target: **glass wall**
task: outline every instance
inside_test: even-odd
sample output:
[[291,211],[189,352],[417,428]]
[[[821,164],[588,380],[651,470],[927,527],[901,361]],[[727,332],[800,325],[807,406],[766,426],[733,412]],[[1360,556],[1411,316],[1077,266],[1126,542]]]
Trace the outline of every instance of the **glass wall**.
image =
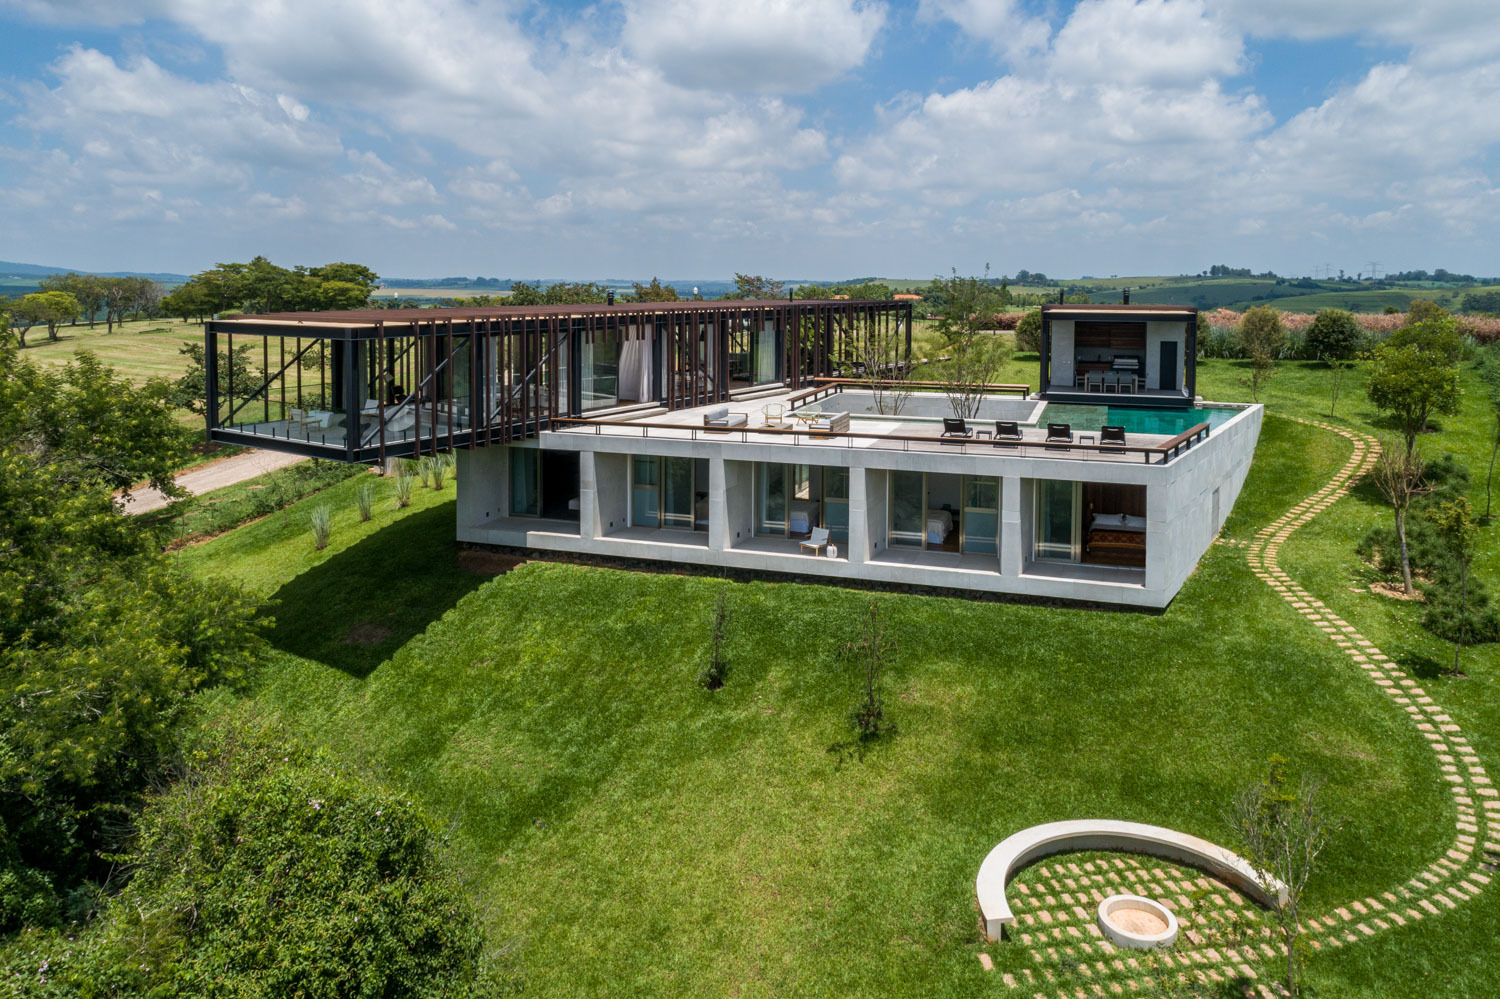
[[765,384],[777,381],[777,369],[778,365],[776,328],[774,320],[765,320],[760,330],[755,333],[752,352],[753,356],[753,376],[755,384]]
[[512,448],[510,454],[510,514],[524,516],[540,516],[540,450],[533,448]]
[[631,466],[631,521],[632,526],[686,530],[707,530],[708,502],[707,498],[708,460],[658,456],[634,456]]
[[847,543],[849,536],[849,504],[850,472],[847,468],[826,467],[823,476],[823,511],[824,521],[830,532],[830,540],[836,543]]
[[585,336],[581,341],[579,364],[581,379],[581,393],[580,406],[582,412],[619,405],[619,366],[620,344],[606,340],[601,336],[592,342]]
[[889,476],[890,485],[889,508],[889,545],[897,547],[923,547],[923,536],[926,485],[924,472],[892,471]]
[[1078,482],[1037,479],[1035,490],[1035,558],[1075,562],[1079,560],[1080,539],[1079,522],[1080,491]]
[[999,511],[1000,499],[1000,481],[998,477],[988,476],[963,476],[961,488],[962,502],[961,551],[983,554],[998,554]]
[[788,485],[788,465],[762,462],[755,465],[755,533],[760,534],[787,536]]

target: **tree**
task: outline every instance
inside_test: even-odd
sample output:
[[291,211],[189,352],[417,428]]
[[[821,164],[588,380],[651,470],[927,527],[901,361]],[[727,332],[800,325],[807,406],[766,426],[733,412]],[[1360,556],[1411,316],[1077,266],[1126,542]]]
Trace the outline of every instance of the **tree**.
[[867,385],[873,395],[877,413],[889,415],[899,415],[913,391],[908,381],[911,369],[907,333],[902,323],[888,324],[876,324],[865,330],[865,336],[858,341],[859,363]]
[[874,739],[893,730],[893,725],[883,716],[882,678],[897,653],[896,642],[888,633],[880,617],[878,605],[871,601],[863,624],[860,638],[845,644],[843,651],[846,657],[855,661],[863,672],[862,697],[850,719],[861,740]]
[[1256,306],[1246,311],[1235,334],[1236,347],[1251,362],[1251,374],[1246,383],[1252,390],[1252,396],[1257,402],[1259,391],[1274,374],[1277,359],[1286,346],[1288,335],[1279,313],[1269,306]]
[[47,327],[49,341],[58,340],[56,329],[60,323],[77,318],[81,311],[78,301],[69,293],[58,291],[48,291],[25,295],[14,307],[14,311],[32,324],[43,324]]
[[160,305],[165,314],[180,318],[185,322],[196,319],[202,322],[216,311],[209,289],[203,284],[190,280],[162,298]]
[[731,299],[779,299],[787,297],[784,282],[757,275],[747,275],[736,272],[734,276],[735,290],[724,297]]
[[948,358],[941,367],[947,394],[956,416],[967,419],[976,417],[986,391],[1010,355],[1002,340],[990,330],[998,306],[995,288],[988,280],[988,264],[982,277],[959,277],[954,269],[948,279],[936,278],[933,283],[942,285],[943,305],[934,328],[944,339]]
[[1449,547],[1459,573],[1459,601],[1455,622],[1450,636],[1454,646],[1454,673],[1459,672],[1461,651],[1464,645],[1473,641],[1473,625],[1470,620],[1469,593],[1469,572],[1477,547],[1479,530],[1473,519],[1468,497],[1461,497],[1445,502],[1428,514],[1434,526]]
[[1337,403],[1341,393],[1345,371],[1354,358],[1365,346],[1368,338],[1364,329],[1348,311],[1326,308],[1316,315],[1306,334],[1306,345],[1309,352],[1326,363],[1331,371],[1330,396],[1330,416],[1335,415]]
[[1376,408],[1386,415],[1402,435],[1408,453],[1414,448],[1417,436],[1426,431],[1431,415],[1456,413],[1459,405],[1460,391],[1457,365],[1440,349],[1431,349],[1419,341],[1396,342],[1394,334],[1392,340],[1375,348],[1371,373],[1366,387],[1367,395]]
[[[207,381],[204,345],[200,342],[190,342],[180,347],[178,353],[188,357],[188,366],[184,374],[171,383],[167,401],[170,406],[187,410],[201,416],[207,413]],[[229,351],[223,350],[218,351],[218,376],[220,393],[232,401],[248,399],[255,395],[263,379],[258,379],[251,358],[251,348],[247,345],[234,347],[232,361]],[[302,361],[306,365],[308,357]]]
[[369,290],[362,284],[344,281],[325,281],[317,287],[318,302],[323,310],[342,310],[363,308],[368,302]]
[[90,328],[94,328],[96,315],[103,302],[103,288],[100,277],[93,275],[70,272],[62,275],[50,275],[38,282],[42,291],[57,291],[69,293],[79,302],[82,316],[87,318]]
[[1016,345],[1018,350],[1031,352],[1039,352],[1041,348],[1042,316],[1040,307],[1027,311],[1017,325],[1015,336]]
[[658,277],[653,277],[649,285],[644,285],[638,282],[633,282],[633,293],[631,297],[637,302],[674,302],[679,301],[680,297],[673,286],[663,286]]
[[1423,484],[1424,463],[1420,453],[1415,447],[1400,450],[1388,442],[1383,444],[1371,474],[1376,485],[1394,511],[1396,537],[1399,550],[1404,592],[1409,596],[1415,592],[1412,580],[1410,549],[1407,533],[1407,516],[1414,498],[1419,494]]
[[1226,818],[1245,846],[1244,856],[1257,873],[1262,889],[1274,898],[1279,888],[1284,889],[1284,901],[1273,910],[1287,957],[1285,988],[1289,996],[1301,995],[1301,908],[1306,888],[1315,869],[1317,859],[1330,837],[1334,824],[1322,803],[1322,782],[1304,777],[1294,785],[1286,773],[1286,760],[1273,755],[1267,777],[1241,790],[1234,800]]

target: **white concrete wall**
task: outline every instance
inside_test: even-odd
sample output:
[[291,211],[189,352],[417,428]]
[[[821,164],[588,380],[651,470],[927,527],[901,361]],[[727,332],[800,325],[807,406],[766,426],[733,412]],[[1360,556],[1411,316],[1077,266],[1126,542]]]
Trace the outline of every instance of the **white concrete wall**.
[[[1050,322],[1051,364],[1050,385],[1073,387],[1075,378],[1074,367],[1074,320],[1055,320]],[[1042,386],[1044,391],[1048,386]]]
[[[460,452],[459,540],[619,557],[845,578],[1146,607],[1165,607],[1184,583],[1229,513],[1247,475],[1263,413],[1257,405],[1220,427],[1205,441],[1165,465],[1052,457],[1023,457],[1011,453],[911,452],[883,449],[736,442],[731,439],[679,440],[547,432],[541,436],[546,447],[581,452],[580,477],[582,510],[590,519],[577,534],[553,524],[505,516],[506,447]],[[1147,487],[1147,570],[1142,574],[1100,573],[1094,578],[1032,562],[1034,481],[1040,479],[1133,484]],[[937,557],[930,563],[886,559],[888,476],[892,469],[960,474],[996,475],[1001,478],[1001,554],[997,562]],[[850,467],[850,538],[847,561],[752,550],[738,546],[753,536],[753,460]],[[647,447],[651,453],[710,459],[710,528],[707,547],[662,539],[640,540],[618,536],[627,523],[628,461]],[[1219,523],[1214,522],[1214,494],[1217,490]]]
[[509,449],[505,447],[457,450],[457,522],[460,527],[475,526],[508,514]]
[[595,452],[595,475],[598,491],[595,505],[597,511],[596,536],[606,536],[627,527],[629,522],[629,455]]
[[725,527],[723,548],[730,548],[753,537],[754,496],[753,483],[753,466],[751,462],[726,460],[722,462],[724,469],[725,493],[724,497]]
[[1181,389],[1185,386],[1186,344],[1186,322],[1147,322],[1146,343],[1146,388],[1155,390],[1161,387],[1160,357],[1160,344],[1164,341],[1177,341],[1177,366],[1175,381],[1176,388]]

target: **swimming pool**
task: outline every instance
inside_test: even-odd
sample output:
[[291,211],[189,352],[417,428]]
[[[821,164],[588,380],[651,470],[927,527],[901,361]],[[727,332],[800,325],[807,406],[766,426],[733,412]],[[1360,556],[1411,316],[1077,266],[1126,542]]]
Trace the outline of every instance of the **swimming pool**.
[[1088,432],[1104,426],[1121,426],[1129,433],[1175,436],[1200,423],[1208,423],[1212,431],[1243,411],[1236,408],[1204,407],[1157,409],[1076,404],[1049,403],[1038,418],[1038,426],[1048,423],[1069,423],[1075,432]]

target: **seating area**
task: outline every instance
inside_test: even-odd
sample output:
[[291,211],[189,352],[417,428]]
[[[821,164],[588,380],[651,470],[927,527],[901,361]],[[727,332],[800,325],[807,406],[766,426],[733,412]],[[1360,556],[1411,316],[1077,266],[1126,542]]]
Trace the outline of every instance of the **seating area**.
[[727,430],[747,426],[748,422],[747,414],[740,412],[731,412],[727,406],[721,406],[708,410],[703,415],[703,425],[705,429],[716,430]]

